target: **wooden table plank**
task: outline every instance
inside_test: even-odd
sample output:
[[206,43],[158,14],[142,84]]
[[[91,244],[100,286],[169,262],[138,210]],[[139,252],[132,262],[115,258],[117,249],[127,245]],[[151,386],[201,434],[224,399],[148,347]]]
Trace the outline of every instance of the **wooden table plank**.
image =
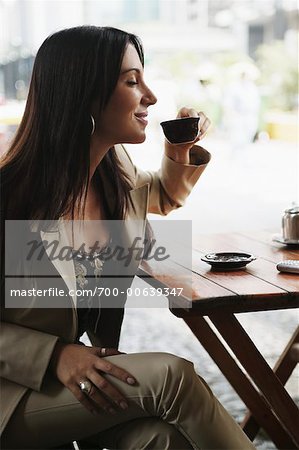
[[[194,245],[198,249],[203,253],[218,251],[240,251],[254,254],[257,258],[257,260],[249,264],[243,272],[250,274],[273,285],[289,292],[297,293],[299,290],[299,277],[294,274],[281,273],[276,270],[276,263],[282,260],[289,259],[299,259],[299,250],[291,250],[287,247],[272,243],[270,234],[265,232],[263,233],[257,233],[247,236],[242,235],[238,233],[228,234],[219,234],[211,236],[200,235],[196,239]],[[268,239],[268,244],[259,241],[259,239]],[[202,270],[197,272],[203,275]]]
[[[258,290],[260,285],[265,290],[265,285],[259,283],[258,280],[262,280],[281,290],[289,292],[299,292],[299,277],[294,274],[284,273],[279,272],[276,268],[276,264],[267,260],[260,258],[247,265],[245,269],[227,272],[223,271],[212,271],[210,266],[200,260],[200,258],[205,255],[201,252],[193,251],[192,256],[193,265],[193,270],[197,273],[210,279],[218,283],[222,284],[220,275],[225,276],[226,273],[228,279],[233,277],[237,284],[240,277],[244,276],[244,280],[248,281],[250,286],[252,280],[249,275],[254,276],[256,279],[253,284],[248,288],[252,291],[255,285]],[[275,288],[268,286],[269,293],[273,293],[278,292]],[[240,294],[237,287],[231,285],[230,289]],[[242,290],[246,289],[246,283],[242,283],[241,291]]]
[[196,236],[193,240],[193,248],[194,248],[205,253],[229,251],[243,251],[241,252],[249,253],[272,262],[277,263],[283,260],[292,259],[299,259],[299,251],[291,250],[287,247],[279,244],[263,242],[259,241],[238,233],[231,233],[229,234],[201,235]]
[[[283,252],[288,252],[290,255],[294,253],[295,260],[299,258],[298,254],[299,252],[299,244],[293,245],[287,245],[273,241],[273,236],[279,236],[280,233],[270,230],[257,230],[259,231],[251,232],[247,231],[239,232],[238,234],[247,238],[251,240],[257,241],[273,247],[282,251]],[[294,258],[289,258],[292,259]]]
[[191,300],[196,299],[200,300],[207,298],[211,298],[211,296],[223,297],[227,296],[231,297],[234,293],[204,278],[200,277],[183,267],[169,260],[161,262],[149,261],[151,262],[143,261],[141,267],[145,274],[156,280],[162,286],[173,288],[183,288],[182,296]]
[[291,293],[294,292],[294,293],[299,291],[299,279],[298,275],[289,273],[285,273],[279,272],[276,268],[276,264],[263,259],[257,259],[254,263],[250,264],[247,269],[248,273],[249,273],[274,285]]
[[[246,269],[240,269],[232,271],[222,271],[218,270],[216,271],[210,269],[210,266],[201,260],[203,254],[198,252],[193,252],[192,257],[192,267],[195,272],[220,285],[225,288],[230,290],[241,296],[261,295],[262,296],[266,294],[277,295],[282,295],[287,291],[253,275]],[[254,265],[256,261],[249,264]]]
[[[293,287],[285,283],[284,287],[290,289],[288,291],[256,277],[247,270],[240,270],[229,272],[215,272],[210,270],[208,265],[200,260],[201,253],[193,252],[193,260],[194,274],[190,270],[191,277],[182,275],[186,269],[179,265],[169,260],[163,262],[143,261],[138,276],[143,277],[151,277],[146,280],[155,287],[183,288],[183,293],[180,297],[176,296],[168,296],[169,307],[176,316],[183,317],[183,311],[192,310],[197,313],[207,314],[218,309],[228,312],[244,312],[266,310],[294,308],[299,306],[299,294],[295,282]],[[281,275],[275,269],[275,277]],[[269,262],[265,262],[266,266],[270,264]],[[258,262],[254,260],[253,265]],[[288,294],[292,290],[292,295]]]
[[183,292],[179,297],[172,294],[168,296],[169,304],[170,308],[184,309],[187,310],[192,309],[194,300],[201,303],[203,308],[207,302],[210,306],[212,296],[216,295],[220,303],[223,298],[232,301],[236,294],[190,271],[189,270],[186,277],[182,276],[182,270],[187,271],[179,265],[168,260],[163,262],[158,263],[152,260],[150,262],[143,261],[138,270],[137,276],[143,279],[148,283],[155,288],[183,288]]

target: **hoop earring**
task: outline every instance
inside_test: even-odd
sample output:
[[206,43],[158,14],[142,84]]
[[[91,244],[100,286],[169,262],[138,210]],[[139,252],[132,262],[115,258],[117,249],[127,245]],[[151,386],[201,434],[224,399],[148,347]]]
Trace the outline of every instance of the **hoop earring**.
[[91,135],[93,135],[95,131],[95,122],[94,118],[90,113],[90,116],[92,124],[92,128]]

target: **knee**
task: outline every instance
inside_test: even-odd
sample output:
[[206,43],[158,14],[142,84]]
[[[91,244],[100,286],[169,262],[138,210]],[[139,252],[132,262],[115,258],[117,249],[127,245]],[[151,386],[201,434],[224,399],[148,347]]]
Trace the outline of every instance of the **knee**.
[[213,401],[213,393],[205,381],[195,372],[193,363],[183,358],[167,353],[159,353],[157,356],[155,373],[152,378],[151,381],[156,397],[156,411],[164,412],[172,406],[175,410],[176,406],[186,402],[187,396],[192,403],[193,395],[196,395],[197,401],[203,404],[207,402]]
[[167,353],[153,353],[150,362],[147,366],[147,372],[144,380],[153,397],[156,398],[158,404],[172,401],[174,397],[186,390],[195,377],[197,378],[194,368],[193,363],[183,358]]
[[157,361],[160,366],[160,370],[165,373],[164,374],[165,379],[169,375],[174,382],[176,380],[180,382],[186,378],[190,380],[190,377],[196,376],[193,363],[185,359],[169,353],[159,353],[158,356],[158,361]]

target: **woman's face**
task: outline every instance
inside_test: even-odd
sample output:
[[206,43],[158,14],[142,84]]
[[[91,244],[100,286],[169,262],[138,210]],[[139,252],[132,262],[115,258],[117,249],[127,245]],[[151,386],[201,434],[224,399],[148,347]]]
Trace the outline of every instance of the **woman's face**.
[[103,113],[99,122],[99,126],[96,127],[96,131],[100,139],[113,145],[120,143],[142,143],[145,139],[145,129],[147,125],[147,110],[149,106],[155,104],[157,100],[155,96],[145,83],[143,76],[143,68],[136,50],[132,44],[129,44],[125,51],[123,59],[119,78],[115,89]]

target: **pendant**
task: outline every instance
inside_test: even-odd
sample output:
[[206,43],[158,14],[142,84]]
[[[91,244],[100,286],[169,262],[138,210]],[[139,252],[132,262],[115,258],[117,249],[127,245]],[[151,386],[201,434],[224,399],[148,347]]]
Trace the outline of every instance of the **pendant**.
[[87,273],[87,270],[84,265],[80,264],[79,262],[75,261],[75,275],[79,285],[82,290],[87,283],[88,285],[88,281],[85,277]]
[[102,273],[104,261],[98,258],[95,258],[94,261],[94,274],[96,277],[100,277],[101,273]]

